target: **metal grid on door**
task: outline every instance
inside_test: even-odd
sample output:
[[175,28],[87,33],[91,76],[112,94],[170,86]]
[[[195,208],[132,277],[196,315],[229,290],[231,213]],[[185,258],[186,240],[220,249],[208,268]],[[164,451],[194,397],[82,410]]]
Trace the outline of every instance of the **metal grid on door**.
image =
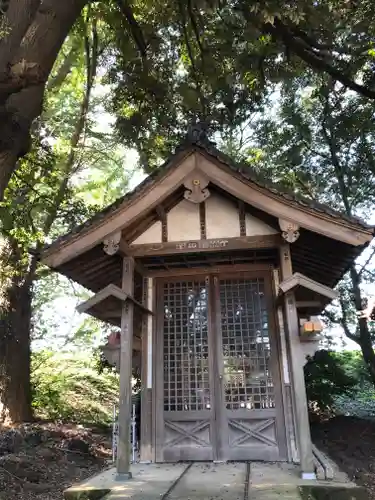
[[249,279],[219,280],[224,374],[225,400],[226,408],[230,410],[245,410],[275,408],[274,389],[270,369],[270,343],[268,327],[268,315],[266,303],[264,279],[260,278]]
[[164,320],[163,351],[164,365],[164,411],[186,411],[211,409],[210,399],[208,361],[208,329],[207,320],[208,292],[206,282],[202,280],[167,282],[163,288]]

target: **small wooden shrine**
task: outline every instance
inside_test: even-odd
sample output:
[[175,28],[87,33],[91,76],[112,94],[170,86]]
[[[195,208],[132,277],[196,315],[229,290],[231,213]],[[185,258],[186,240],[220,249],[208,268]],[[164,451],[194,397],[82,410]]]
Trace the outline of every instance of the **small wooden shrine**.
[[141,404],[141,460],[158,462],[188,460],[258,460],[299,462],[304,477],[315,477],[303,371],[306,353],[315,351],[321,326],[317,316],[337,294],[333,289],[345,272],[373,237],[374,229],[356,218],[350,218],[314,201],[304,199],[262,179],[248,167],[236,164],[198,132],[181,145],[170,159],[135,189],[84,224],[43,250],[42,262],[91,290],[94,295],[78,309],[121,328],[121,335],[112,337],[104,352],[120,368],[119,442],[117,471],[125,477],[129,472],[130,446],[129,441],[132,363],[140,367],[142,381]]

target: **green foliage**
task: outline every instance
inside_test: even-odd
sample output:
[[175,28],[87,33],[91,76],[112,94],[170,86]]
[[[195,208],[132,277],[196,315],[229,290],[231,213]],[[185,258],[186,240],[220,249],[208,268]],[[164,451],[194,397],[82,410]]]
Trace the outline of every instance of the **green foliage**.
[[356,386],[354,396],[349,396],[344,394],[338,395],[335,399],[335,403],[334,405],[336,413],[343,414],[349,416],[355,416],[361,418],[375,419],[375,390],[373,384],[367,380]]
[[[92,319],[78,320],[70,313],[85,293],[80,286],[75,286],[63,277],[55,275],[38,263],[37,253],[44,244],[69,231],[86,220],[106,204],[111,202],[126,189],[128,176],[125,170],[125,153],[114,133],[110,123],[103,125],[103,103],[109,92],[101,83],[101,77],[94,72],[103,63],[107,43],[106,34],[96,22],[92,15],[86,11],[66,40],[48,83],[43,113],[33,129],[33,143],[30,153],[20,161],[20,166],[9,183],[4,200],[0,205],[0,232],[6,243],[7,252],[2,252],[0,259],[0,293],[6,294],[5,284],[9,286],[16,279],[33,291],[33,325],[32,330],[33,348],[50,345],[57,349],[67,345],[85,347],[99,335],[99,326]],[[29,248],[37,249],[31,258]]]
[[358,382],[358,375],[357,371],[358,361],[351,360],[351,364],[348,368],[347,360],[351,358],[351,353],[340,354],[323,350],[318,350],[313,357],[309,358],[304,368],[307,396],[310,409],[314,412],[329,412],[333,411],[337,397],[345,395],[353,395],[355,386]]
[[309,359],[304,368],[306,388],[310,411],[318,415],[328,415],[339,414],[364,418],[375,418],[375,390],[362,356],[359,351],[350,351],[336,352],[321,350]]
[[118,375],[108,370],[104,370],[99,374],[96,368],[96,361],[90,352],[82,353],[60,353],[49,351],[42,351],[33,354],[32,363],[33,405],[37,417],[49,419],[85,423],[110,423],[112,417],[113,405],[118,403],[119,385]]
[[329,74],[334,80],[359,92],[364,90],[355,80],[361,79],[368,90],[374,87],[373,58],[372,53],[374,28],[369,19],[371,12],[370,2],[363,2],[360,9],[354,8],[351,2],[328,1],[319,3],[303,0],[287,5],[279,0],[248,2],[237,0],[233,2],[191,0],[187,2],[140,2],[130,5],[123,1],[117,2],[121,16],[115,10],[103,11],[106,22],[116,35],[113,43],[114,59],[108,72],[108,80],[113,86],[112,110],[117,116],[117,128],[125,144],[137,148],[145,169],[151,169],[176,145],[192,122],[201,119],[209,121],[213,131],[225,136],[242,125],[254,112],[263,110],[264,100],[276,87],[277,83],[293,81],[297,77],[302,85],[311,68],[319,74]]
[[[305,196],[325,201],[335,208],[353,215],[362,215],[374,204],[375,170],[375,152],[374,145],[375,131],[372,118],[374,109],[373,104],[359,96],[345,91],[327,79],[307,75],[303,80],[297,79],[281,88],[278,104],[274,106],[272,115],[265,114],[258,121],[255,134],[257,146],[264,151],[264,169],[272,177]],[[339,178],[344,182],[340,186]]]
[[[369,222],[374,215],[375,193],[375,128],[373,119],[374,103],[357,94],[347,91],[335,81],[325,76],[306,72],[303,76],[280,86],[278,100],[273,109],[273,113],[258,117],[252,136],[252,146],[262,150],[263,154],[257,162],[265,175],[282,183],[293,192],[315,200],[321,201],[349,216],[357,216]],[[371,347],[375,337],[374,323],[359,318],[374,284],[374,248],[369,248],[348,272],[338,286],[339,300],[325,311],[325,320],[329,327],[340,326],[346,337],[361,347],[367,368],[375,385],[375,355]]]

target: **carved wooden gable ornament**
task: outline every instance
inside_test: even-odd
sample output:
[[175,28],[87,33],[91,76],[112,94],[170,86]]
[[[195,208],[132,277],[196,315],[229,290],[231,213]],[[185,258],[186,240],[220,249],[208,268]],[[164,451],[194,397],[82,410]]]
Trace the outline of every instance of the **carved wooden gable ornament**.
[[209,189],[207,187],[210,181],[200,172],[196,171],[185,180],[184,185],[186,189],[184,194],[184,198],[192,203],[199,204],[205,201],[210,195]]

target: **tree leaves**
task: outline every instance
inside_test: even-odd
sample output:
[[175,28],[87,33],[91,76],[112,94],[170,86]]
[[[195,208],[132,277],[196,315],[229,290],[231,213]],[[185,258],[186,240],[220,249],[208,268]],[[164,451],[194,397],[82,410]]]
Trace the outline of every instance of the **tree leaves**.
[[[331,79],[311,74],[309,78],[297,79],[281,86],[278,110],[271,116],[261,117],[257,123],[257,133],[253,135],[255,145],[264,150],[263,169],[270,177],[279,179],[295,192],[323,201],[349,216],[359,216],[368,221],[374,215],[375,193],[375,172],[373,167],[375,156],[375,129],[373,120],[374,104],[359,95],[347,91]],[[375,384],[375,362],[373,328],[370,322],[360,316],[360,312],[365,306],[368,284],[374,282],[373,269],[373,249],[369,250],[358,264],[351,266],[348,274],[338,287],[340,298],[336,306],[325,312],[332,325],[339,324],[348,338],[360,347],[370,375]]]

